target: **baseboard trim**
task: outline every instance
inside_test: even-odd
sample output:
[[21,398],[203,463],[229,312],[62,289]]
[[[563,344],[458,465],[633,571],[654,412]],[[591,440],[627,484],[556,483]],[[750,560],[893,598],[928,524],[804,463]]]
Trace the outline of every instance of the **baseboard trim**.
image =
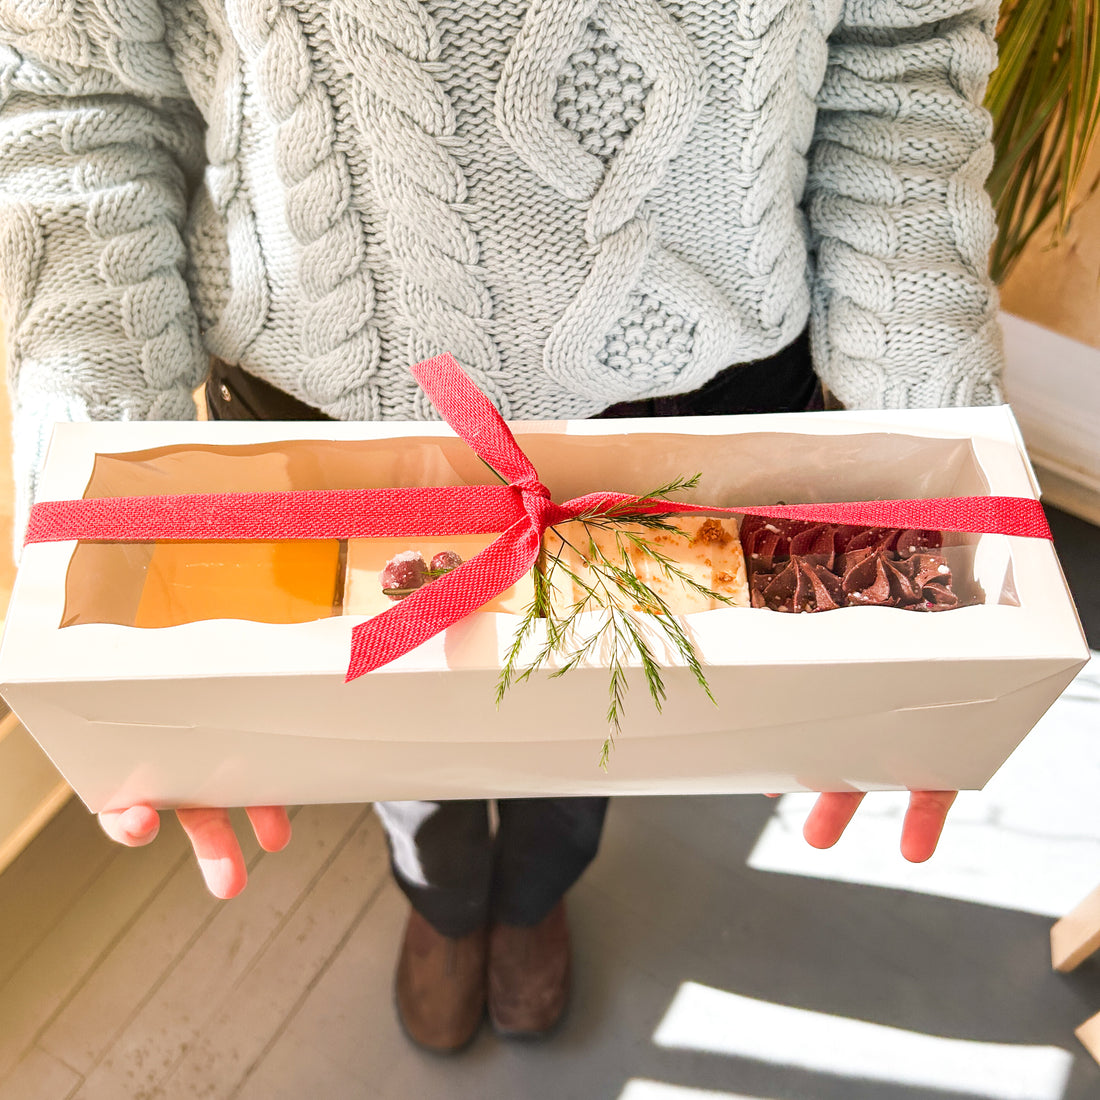
[[0,721],[0,873],[13,861],[72,795],[72,791],[12,713],[8,712]]
[[1100,351],[1010,314],[1000,315],[1005,337],[1006,368],[1005,381],[1007,395],[1017,418],[1046,502],[1091,522],[1100,525]]
[[44,793],[37,803],[23,819],[18,827],[0,842],[0,873],[10,865],[44,827],[68,801],[73,795],[73,791],[64,780],[60,780],[52,789]]
[[1058,467],[1050,459],[1038,460],[1033,454],[1032,463],[1041,486],[1043,502],[1100,527],[1100,481],[1086,478],[1080,471]]

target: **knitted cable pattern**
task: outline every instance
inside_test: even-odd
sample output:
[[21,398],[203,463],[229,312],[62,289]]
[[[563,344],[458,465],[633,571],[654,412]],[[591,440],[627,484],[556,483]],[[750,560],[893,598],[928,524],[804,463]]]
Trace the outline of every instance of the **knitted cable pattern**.
[[[543,355],[546,372],[568,390],[612,400],[626,399],[665,385],[689,390],[712,375],[737,338],[739,320],[720,292],[695,269],[659,244],[657,227],[644,202],[689,134],[706,97],[705,75],[698,51],[668,13],[652,0],[533,0],[503,67],[495,102],[497,124],[516,153],[534,174],[565,197],[587,203],[583,234],[593,253],[590,273],[549,334]],[[594,34],[589,25],[598,20],[595,33],[604,33],[641,67],[649,83],[640,117],[618,147],[599,153],[587,150],[558,120],[554,104],[558,73],[566,68],[570,56]],[[694,361],[676,373],[660,369],[648,351],[654,329],[666,329],[672,316],[689,328],[678,351],[690,340]],[[611,369],[596,380],[591,365],[600,361]],[[608,348],[608,332],[620,326],[623,335]]]
[[[5,0],[0,5],[0,23],[8,44],[24,56],[48,59],[58,79],[87,81],[86,89],[121,87],[134,93],[167,97],[184,95],[184,85],[164,42],[165,23],[157,0],[136,0],[132,3],[95,0]],[[40,77],[48,84],[52,75],[43,72]],[[98,70],[97,76],[84,70]]]
[[[509,390],[503,385],[501,360],[489,327],[494,304],[479,267],[479,243],[463,212],[468,192],[465,174],[453,152],[457,123],[453,107],[438,80],[440,45],[436,24],[416,0],[376,3],[365,0],[333,0],[330,21],[335,63],[348,84],[349,100],[356,127],[369,152],[371,185],[396,282],[394,297],[404,332],[405,357],[413,363],[445,349],[452,350],[504,415],[510,415]],[[414,394],[416,415],[422,418],[436,415],[422,393]]]
[[[243,184],[241,154],[245,91],[242,52],[233,37],[227,33],[212,81],[212,88],[207,110],[205,192],[223,226],[229,273],[227,294],[221,311],[204,333],[204,343],[210,352],[230,362],[242,362],[267,322],[271,307],[271,292],[250,193]],[[225,6],[228,18],[235,5],[231,2]]]
[[[623,52],[621,45],[604,28],[591,19],[583,29],[581,42],[558,77],[553,116],[562,126],[575,133],[583,149],[607,165],[618,155],[630,134],[644,119],[645,102],[653,86],[653,76]],[[637,382],[643,370],[656,379],[677,377],[691,359],[695,326],[694,320],[672,311],[653,295],[635,292],[628,300],[626,311],[597,354],[598,362],[609,371]]]
[[[7,5],[0,13],[0,165],[0,293],[11,302],[8,333],[17,477],[18,532],[53,419],[193,418],[190,392],[203,370],[197,330],[182,272],[184,256],[179,230],[184,217],[184,172],[199,162],[197,116],[184,100],[159,99],[165,110],[146,108],[145,96],[184,96],[184,87],[163,42],[164,28],[158,5],[148,0],[118,6],[106,0],[48,0],[34,5]],[[37,98],[52,104],[52,111],[33,110]]]
[[365,230],[361,215],[352,204],[352,182],[346,155],[336,148],[336,126],[333,107],[325,86],[315,77],[305,30],[293,5],[272,0],[235,0],[235,25],[248,49],[254,51],[259,94],[276,127],[274,167],[285,189],[284,209],[287,226],[301,250],[297,279],[307,303],[298,338],[303,358],[299,387],[304,399],[322,410],[342,399],[353,401],[361,417],[372,419],[385,415],[378,391],[372,383],[379,365],[380,343],[378,330],[371,320],[375,305],[373,278],[366,261]]
[[558,78],[554,101],[554,117],[561,125],[575,133],[584,149],[607,163],[619,152],[628,135],[644,118],[645,100],[653,86],[653,78],[636,62],[625,56],[619,45],[603,27],[590,20],[583,29],[579,47],[569,58]]
[[917,3],[850,1],[834,36],[829,66],[819,97],[820,111],[809,188],[809,211],[817,239],[818,262],[813,330],[819,372],[841,400],[850,405],[898,407],[996,403],[1002,399],[999,378],[1001,355],[996,292],[985,272],[994,230],[992,211],[983,185],[992,165],[990,118],[980,106],[987,76],[995,59],[991,35],[997,7],[982,0],[927,0]]
[[739,263],[727,276],[727,295],[741,307],[743,326],[738,342],[744,358],[761,357],[790,341],[802,327],[810,306],[806,281],[806,236],[801,209],[791,198],[802,194],[806,172],[805,159],[814,134],[815,98],[825,67],[828,14],[823,4],[792,4],[777,0],[735,6],[732,13],[711,4],[685,10],[685,23],[698,39],[714,41],[726,20],[721,52],[713,51],[708,58],[718,145],[713,155],[725,158],[731,167],[714,191],[707,191],[712,211],[723,211],[733,225],[729,246],[738,251]]

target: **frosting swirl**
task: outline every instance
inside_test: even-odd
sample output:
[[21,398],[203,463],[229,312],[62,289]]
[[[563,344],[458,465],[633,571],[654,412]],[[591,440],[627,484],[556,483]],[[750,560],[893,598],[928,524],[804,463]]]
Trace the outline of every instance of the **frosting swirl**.
[[942,533],[934,531],[844,526],[746,516],[741,525],[741,539],[747,565],[752,606],[785,612],[825,611],[845,606],[875,605],[925,611],[947,610],[958,606],[958,598],[952,587],[951,570],[941,552]]

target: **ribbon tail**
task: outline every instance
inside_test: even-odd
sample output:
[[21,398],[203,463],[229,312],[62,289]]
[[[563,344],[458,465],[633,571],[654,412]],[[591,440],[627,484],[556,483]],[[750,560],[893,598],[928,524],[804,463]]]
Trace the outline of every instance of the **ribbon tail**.
[[511,484],[537,485],[538,480],[534,466],[520,448],[502,416],[485,395],[464,372],[451,354],[445,353],[410,367],[412,374],[444,419],[465,442],[488,464]]
[[541,533],[525,516],[488,546],[455,570],[427,584],[386,611],[353,628],[350,658],[345,682],[349,682],[398,658],[478,609],[521,579],[536,563],[541,544]]
[[513,489],[496,485],[336,490],[310,490],[224,494],[191,494],[142,497],[98,498],[40,502],[32,507],[24,545],[47,541],[94,540],[142,542],[155,540],[332,539],[498,532],[525,514]]
[[1031,537],[1050,540],[1052,536],[1040,501],[1033,498],[979,496],[971,497],[790,505],[705,509],[717,512],[731,512],[765,517],[870,527],[905,528]]
[[616,512],[653,513],[703,512],[865,527],[931,530],[1030,537],[1050,540],[1052,536],[1041,502],[1035,498],[992,496],[780,505],[723,507],[661,500],[643,500],[615,493],[593,493],[566,502],[562,507],[575,516],[585,513],[599,514],[614,518]]

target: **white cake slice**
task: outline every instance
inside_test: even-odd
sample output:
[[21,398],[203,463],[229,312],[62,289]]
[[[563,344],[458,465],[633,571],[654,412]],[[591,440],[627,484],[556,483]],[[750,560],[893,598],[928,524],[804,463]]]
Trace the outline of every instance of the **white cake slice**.
[[[396,601],[384,592],[381,581],[383,572],[389,562],[403,554],[419,553],[428,564],[437,553],[453,551],[463,560],[468,560],[495,540],[496,534],[464,534],[435,537],[367,538],[348,540],[343,603],[343,614],[373,616],[393,606]],[[534,600],[533,580],[529,572],[515,585],[509,588],[479,610],[521,615]]]
[[[626,537],[616,537],[616,531],[571,520],[547,531],[543,544],[543,567],[550,581],[551,601],[557,614],[562,615],[583,597],[586,584],[620,605],[639,611],[655,611],[657,606],[644,607],[612,586],[603,592],[601,579],[591,563],[603,558],[615,565],[628,564],[637,577],[660,597],[674,614],[685,614],[728,606],[722,599],[710,596],[665,573],[660,564]],[[621,524],[618,530],[638,535],[697,584],[738,606],[750,606],[746,570],[735,521],[691,516],[670,517],[680,533],[649,529],[636,524]]]

